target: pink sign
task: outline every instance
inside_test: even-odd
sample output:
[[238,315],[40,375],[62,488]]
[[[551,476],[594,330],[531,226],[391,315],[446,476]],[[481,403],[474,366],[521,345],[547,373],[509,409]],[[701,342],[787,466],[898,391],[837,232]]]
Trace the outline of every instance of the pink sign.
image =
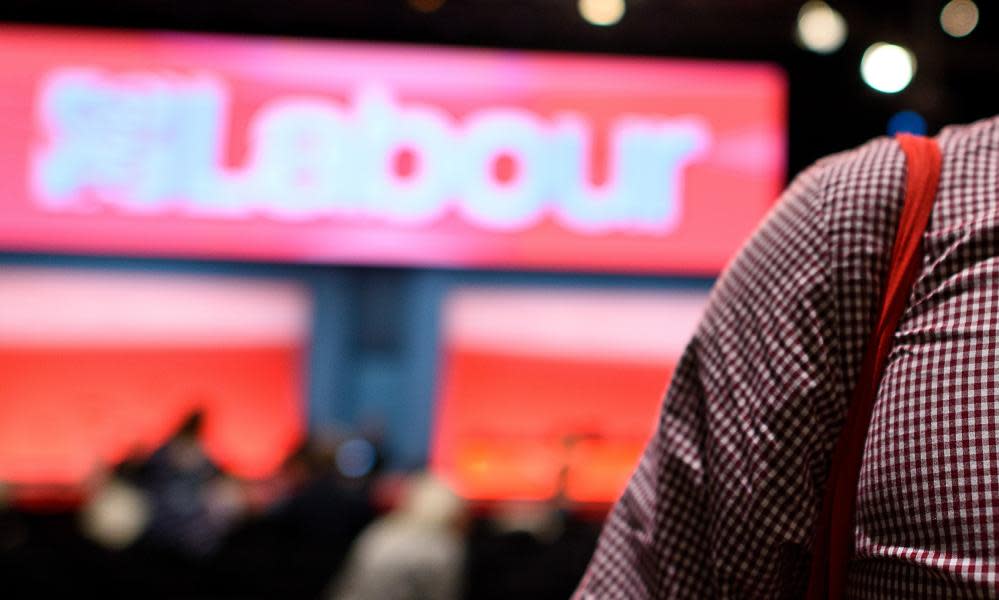
[[691,273],[717,273],[768,210],[783,184],[786,81],[775,67],[761,65],[187,35],[7,27],[0,38],[0,249],[347,263]]

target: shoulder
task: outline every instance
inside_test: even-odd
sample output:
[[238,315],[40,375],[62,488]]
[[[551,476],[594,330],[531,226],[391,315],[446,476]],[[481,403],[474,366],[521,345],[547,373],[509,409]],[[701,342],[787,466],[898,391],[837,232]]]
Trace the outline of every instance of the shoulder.
[[983,243],[989,236],[988,232],[993,226],[997,201],[997,182],[999,178],[999,116],[966,125],[951,126],[943,129],[937,138],[942,154],[941,177],[936,201],[928,232],[932,255],[938,242],[944,246],[952,244],[972,230],[981,232]]
[[946,158],[961,159],[975,154],[992,152],[999,148],[999,115],[967,124],[953,125],[943,128],[936,138]]
[[[829,242],[849,245],[857,234],[876,237],[894,231],[899,210],[904,199],[906,164],[905,156],[896,140],[882,135],[855,148],[829,155],[817,161],[796,176],[774,209],[770,219],[781,219],[782,212],[797,215],[800,226],[821,227]],[[945,185],[975,184],[984,180],[984,170],[992,170],[995,155],[999,155],[999,116],[968,124],[947,126],[936,137],[944,156],[942,177]],[[808,213],[809,219],[800,219]]]
[[[897,216],[905,195],[906,159],[897,141],[889,137],[879,137],[853,149],[831,155],[818,161],[797,178],[809,182],[814,196],[813,203],[826,214],[831,236],[835,238],[839,231],[867,226],[879,233],[886,233],[885,228],[894,231]],[[944,186],[981,183],[996,161],[992,160],[999,152],[999,116],[965,124],[947,126],[935,137],[943,154],[942,178]]]
[[890,138],[882,137],[870,141],[859,147],[825,157],[798,174],[780,197],[770,213],[738,255],[723,279],[742,280],[747,273],[774,273],[782,277],[808,268],[828,274],[839,267],[839,260],[842,255],[851,255],[850,247],[859,244],[870,249],[872,242],[879,254],[881,243],[874,243],[892,229],[904,195],[905,158],[897,142]]
[[813,243],[824,247],[830,244],[850,244],[855,241],[850,234],[868,232],[872,235],[879,235],[894,227],[894,220],[904,196],[905,157],[898,143],[890,137],[880,137],[871,140],[861,146],[824,157],[795,176],[757,232],[756,237],[771,239],[775,237],[808,238]]
[[891,215],[900,207],[904,195],[905,157],[898,143],[890,137],[878,137],[854,149],[831,155],[819,161],[810,169],[814,171],[812,177],[819,179],[822,209],[826,213],[831,235],[836,236],[838,222],[845,221],[855,222],[866,219],[881,220],[891,220]]

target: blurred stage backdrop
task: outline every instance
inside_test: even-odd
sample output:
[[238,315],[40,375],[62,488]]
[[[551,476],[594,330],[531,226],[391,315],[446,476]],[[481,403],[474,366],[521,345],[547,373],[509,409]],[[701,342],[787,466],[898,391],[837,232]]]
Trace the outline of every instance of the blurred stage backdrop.
[[[985,82],[999,64],[995,15],[971,2],[858,3],[611,0],[445,0],[302,2],[97,2],[69,6],[16,0],[0,7],[0,564],[25,591],[62,591],[46,575],[58,565],[110,595],[144,584],[120,575],[124,563],[150,581],[175,581],[167,595],[352,597],[337,573],[354,539],[373,518],[403,506],[407,476],[426,471],[445,484],[463,510],[461,589],[464,597],[566,598],[586,562],[603,515],[622,489],[653,427],[669,377],[696,325],[714,279],[767,213],[790,177],[819,157],[898,130],[932,133],[945,124],[987,117],[999,104]],[[198,544],[156,535],[162,492],[157,457],[181,443],[193,415],[201,457],[212,473],[192,482],[214,500],[185,513]],[[130,490],[114,509],[93,508],[118,482]],[[277,550],[298,558],[275,568]],[[314,512],[288,512],[296,500]]]

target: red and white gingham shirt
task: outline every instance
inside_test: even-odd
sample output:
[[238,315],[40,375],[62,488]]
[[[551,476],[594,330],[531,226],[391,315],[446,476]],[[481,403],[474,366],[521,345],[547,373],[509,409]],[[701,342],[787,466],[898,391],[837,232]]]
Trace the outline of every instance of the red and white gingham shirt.
[[[824,159],[797,177],[770,215],[715,286],[707,312],[683,356],[664,401],[659,424],[626,491],[612,511],[576,599],[717,598],[796,598],[805,593],[813,531],[834,445],[875,316],[904,192],[905,158],[896,141],[884,137],[853,151]],[[947,128],[938,138],[944,156],[940,184],[924,243],[925,261],[894,338],[869,428],[857,496],[856,555],[849,567],[847,590],[850,598],[999,598],[999,178],[999,117],[967,126]]]

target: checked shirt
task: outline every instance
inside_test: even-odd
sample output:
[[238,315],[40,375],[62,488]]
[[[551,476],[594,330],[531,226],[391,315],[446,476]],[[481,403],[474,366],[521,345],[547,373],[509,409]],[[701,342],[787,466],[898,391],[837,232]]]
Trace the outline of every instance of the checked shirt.
[[[663,403],[659,423],[628,486],[609,517],[576,599],[801,598],[807,582],[814,522],[820,509],[830,458],[875,317],[904,193],[905,157],[895,140],[881,137],[855,150],[823,159],[796,178],[765,221],[716,284],[704,318],[681,359]],[[847,595],[852,598],[999,598],[999,168],[999,117],[945,130],[937,138],[943,153],[941,180],[924,243],[924,263],[894,337],[869,427],[857,498],[855,557],[848,568]]]

